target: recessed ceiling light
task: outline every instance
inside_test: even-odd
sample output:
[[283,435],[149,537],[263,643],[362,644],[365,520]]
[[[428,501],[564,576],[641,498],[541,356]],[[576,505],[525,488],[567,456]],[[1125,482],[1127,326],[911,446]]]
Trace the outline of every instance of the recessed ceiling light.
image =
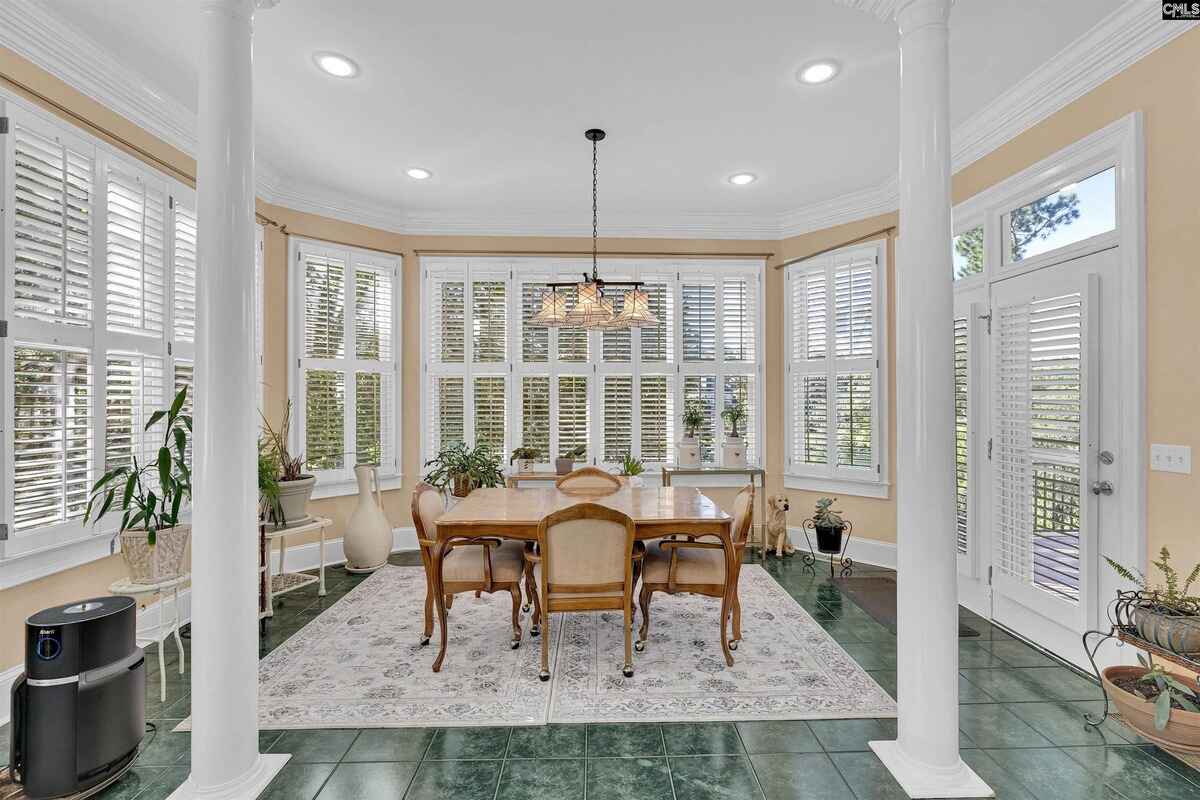
[[406,174],[411,178],[418,180],[426,180],[432,177],[432,172],[426,169],[418,167],[414,167],[406,170]]
[[798,73],[799,80],[803,83],[813,85],[827,82],[836,76],[839,71],[839,65],[833,60],[822,60],[804,66]]
[[732,184],[740,186],[751,184],[757,180],[757,176],[751,173],[738,173],[731,175],[727,180]]
[[340,78],[351,78],[357,76],[359,72],[358,64],[343,55],[331,52],[318,52],[313,55],[314,63],[324,72],[332,76]]

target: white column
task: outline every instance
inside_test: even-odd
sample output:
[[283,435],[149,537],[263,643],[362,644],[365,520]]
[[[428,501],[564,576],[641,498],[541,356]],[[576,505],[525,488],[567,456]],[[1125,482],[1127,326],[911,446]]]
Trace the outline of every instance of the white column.
[[252,22],[255,0],[199,0],[200,41],[197,177],[199,254],[196,357],[191,616],[193,641],[191,774],[171,798],[251,798],[257,796],[287,760],[288,756],[261,756],[258,751],[258,633],[257,629],[256,442],[258,436],[254,358],[254,159],[252,103]]
[[900,32],[901,70],[899,153],[900,223],[896,276],[898,658],[899,737],[896,741],[870,742],[872,748],[911,798],[989,797],[994,793],[959,757],[958,700],[958,608],[954,512],[953,301],[952,297],[948,21],[951,0],[899,0],[894,6]]

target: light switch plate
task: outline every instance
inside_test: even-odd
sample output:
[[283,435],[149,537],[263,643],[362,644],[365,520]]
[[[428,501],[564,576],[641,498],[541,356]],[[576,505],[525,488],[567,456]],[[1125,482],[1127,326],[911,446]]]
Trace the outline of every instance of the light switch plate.
[[1156,471],[1171,472],[1185,474],[1191,474],[1191,446],[1157,444],[1151,444],[1151,470]]

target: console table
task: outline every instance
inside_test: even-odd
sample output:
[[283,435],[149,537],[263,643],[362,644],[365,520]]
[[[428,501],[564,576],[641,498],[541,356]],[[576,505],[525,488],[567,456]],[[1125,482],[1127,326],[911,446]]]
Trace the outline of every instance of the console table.
[[759,480],[756,490],[759,495],[760,515],[756,526],[752,526],[750,541],[754,541],[753,528],[758,527],[758,542],[762,563],[766,563],[767,544],[765,540],[767,513],[765,485],[766,479],[766,470],[756,466],[737,467],[722,467],[712,466],[688,467],[673,465],[663,465],[662,470],[662,486],[667,487],[672,485],[672,479],[677,476],[745,476],[749,481],[751,486],[755,486],[755,479]]

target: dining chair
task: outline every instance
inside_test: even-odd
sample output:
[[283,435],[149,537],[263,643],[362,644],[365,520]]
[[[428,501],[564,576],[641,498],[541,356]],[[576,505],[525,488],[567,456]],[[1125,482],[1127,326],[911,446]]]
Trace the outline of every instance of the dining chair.
[[527,563],[540,569],[539,595],[535,595],[535,619],[542,621],[540,680],[547,681],[550,677],[549,665],[550,613],[602,610],[622,610],[624,617],[624,658],[623,673],[627,678],[633,676],[631,630],[634,579],[632,565],[635,558],[641,559],[641,550],[634,552],[634,520],[620,511],[592,503],[581,503],[550,513],[538,525],[538,552],[525,551]]
[[[503,540],[495,537],[455,537],[448,541],[442,557],[441,566],[446,606],[450,609],[454,594],[469,592],[484,593],[508,591],[512,598],[512,649],[518,649],[522,636],[520,621],[522,578],[532,578],[532,570],[528,570],[523,555],[524,547],[520,542]],[[430,484],[420,483],[415,488],[412,499],[412,515],[427,580],[423,634],[420,643],[423,647],[430,642],[433,629],[434,579],[432,554],[437,542],[436,521],[444,512],[444,504],[440,491]]]
[[[737,590],[742,558],[751,528],[754,493],[754,486],[746,486],[734,497],[732,535],[736,558],[732,574],[727,576],[724,548],[722,542],[698,541],[703,537],[691,536],[663,539],[647,548],[642,567],[642,581],[639,599],[642,623],[635,649],[639,652],[643,651],[647,641],[650,622],[650,603],[654,592],[698,594],[718,598],[724,597],[728,579],[733,589],[731,608],[733,635],[728,647],[735,651],[741,639],[741,610]],[[721,619],[722,632],[728,619]]]
[[594,466],[585,466],[569,473],[557,479],[555,485],[557,489],[567,492],[573,492],[591,494],[607,494],[618,490],[623,486],[620,478],[604,470]]

